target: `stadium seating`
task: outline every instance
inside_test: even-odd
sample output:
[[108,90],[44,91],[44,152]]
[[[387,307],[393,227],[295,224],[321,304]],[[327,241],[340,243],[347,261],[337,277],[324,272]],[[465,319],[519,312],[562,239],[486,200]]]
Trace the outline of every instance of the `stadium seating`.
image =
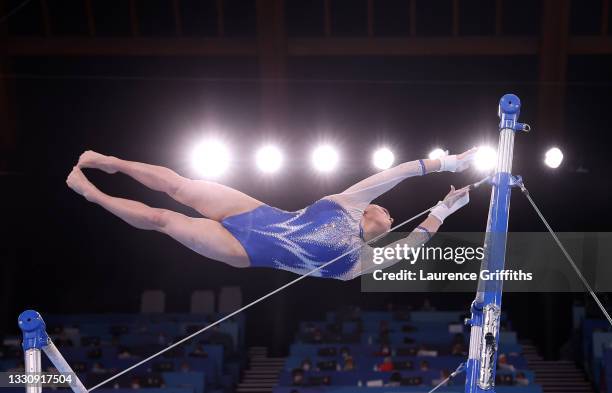
[[[216,319],[221,316],[216,314],[189,314],[148,313],[144,314],[111,314],[45,315],[47,330],[62,353],[86,386],[91,386],[128,367]],[[108,384],[108,392],[119,393],[137,388],[146,388],[148,393],[201,393],[223,389],[230,389],[237,384],[244,359],[240,356],[244,353],[244,316],[237,316],[204,333],[191,341],[171,350],[148,364],[138,368],[133,372]],[[4,337],[0,362],[0,371],[23,369],[22,353],[20,347],[20,337]],[[43,357],[43,370],[48,369],[52,365]]]
[[[339,392],[348,393],[367,387],[369,392],[422,391],[424,387],[433,387],[443,380],[466,359],[469,340],[469,331],[462,323],[463,313],[452,311],[421,311],[400,313],[396,312],[362,311],[340,313],[328,312],[324,321],[302,321],[299,326],[295,341],[290,347],[275,393]],[[502,319],[503,329],[500,335],[500,357],[497,374],[497,391],[505,393],[540,393],[543,389],[535,383],[534,373],[527,369],[527,363],[516,335],[510,328],[511,324],[504,315]],[[451,380],[440,392],[462,392],[465,379],[462,375]]]

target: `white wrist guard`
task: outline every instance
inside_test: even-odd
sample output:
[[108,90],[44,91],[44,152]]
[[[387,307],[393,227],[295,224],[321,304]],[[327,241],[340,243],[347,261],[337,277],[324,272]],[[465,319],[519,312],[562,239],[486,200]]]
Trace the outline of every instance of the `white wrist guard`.
[[442,202],[444,201],[439,201],[437,205],[430,211],[430,215],[434,216],[436,218],[441,222],[443,223],[445,219],[446,218],[451,214],[449,211],[450,209]]
[[430,215],[434,216],[443,223],[446,218],[458,210],[462,207],[469,203],[469,193],[467,193],[460,198],[454,201],[454,202],[449,208],[443,201],[439,201],[437,205],[430,211]]
[[457,168],[458,160],[456,155],[447,155],[439,158],[440,162],[440,172],[456,172]]

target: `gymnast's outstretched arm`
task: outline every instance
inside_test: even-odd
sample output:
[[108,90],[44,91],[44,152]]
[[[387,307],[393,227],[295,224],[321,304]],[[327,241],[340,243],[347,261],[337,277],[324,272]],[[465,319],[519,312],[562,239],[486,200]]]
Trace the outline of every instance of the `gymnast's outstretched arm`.
[[394,167],[375,174],[361,181],[350,187],[341,193],[328,197],[335,200],[346,208],[363,211],[371,201],[390,190],[402,181],[410,177],[423,175],[429,173],[443,171],[459,172],[468,168],[471,164],[477,149],[471,149],[458,155],[445,156],[440,159],[425,159],[407,162],[398,165]]
[[[398,245],[402,247],[407,246],[410,251],[422,246],[426,243],[435,235],[446,218],[450,215],[469,203],[469,186],[458,190],[451,186],[451,190],[439,204],[432,209],[428,217],[422,222],[407,236],[400,240],[387,245],[384,247],[393,249]],[[391,257],[380,264],[374,264],[374,249],[368,245],[362,248],[359,263],[356,264],[346,279],[351,279],[364,274],[370,273],[376,269],[384,269],[393,265],[400,261]]]

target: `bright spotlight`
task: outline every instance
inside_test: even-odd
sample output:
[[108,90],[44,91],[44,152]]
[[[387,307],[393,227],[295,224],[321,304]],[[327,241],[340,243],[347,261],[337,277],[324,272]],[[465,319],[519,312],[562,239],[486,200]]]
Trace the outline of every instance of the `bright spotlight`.
[[262,172],[267,173],[273,173],[278,171],[282,165],[283,161],[283,156],[280,150],[276,146],[268,145],[259,149],[256,154],[256,162],[258,167]]
[[195,169],[200,175],[211,178],[220,176],[226,171],[229,166],[230,160],[230,156],[229,151],[223,143],[217,140],[208,140],[201,143],[194,148],[192,155],[192,162]]
[[428,158],[433,160],[434,159],[438,159],[443,157],[447,155],[447,152],[444,150],[440,148],[437,148],[432,151],[429,154]]
[[564,157],[562,152],[559,148],[555,147],[553,147],[546,152],[544,161],[547,166],[554,169],[558,168],[561,164],[563,160]]
[[316,170],[323,172],[329,172],[336,168],[339,161],[339,156],[336,150],[332,146],[328,145],[323,145],[318,147],[313,151],[312,158],[312,163]]
[[477,151],[474,160],[475,168],[480,171],[488,171],[496,167],[497,161],[497,155],[496,150],[488,146],[480,146]]
[[373,163],[376,168],[383,170],[390,168],[393,164],[395,158],[393,152],[387,148],[380,148],[374,152],[373,157]]

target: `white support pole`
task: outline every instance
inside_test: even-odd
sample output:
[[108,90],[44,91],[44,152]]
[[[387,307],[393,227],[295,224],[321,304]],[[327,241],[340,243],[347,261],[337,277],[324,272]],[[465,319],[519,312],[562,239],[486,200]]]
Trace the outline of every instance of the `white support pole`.
[[[41,353],[40,349],[34,348],[25,351],[24,354],[25,374],[34,374],[36,375],[41,373]],[[42,389],[42,385],[38,380],[37,382],[31,383],[26,384],[26,393],[41,393]]]

